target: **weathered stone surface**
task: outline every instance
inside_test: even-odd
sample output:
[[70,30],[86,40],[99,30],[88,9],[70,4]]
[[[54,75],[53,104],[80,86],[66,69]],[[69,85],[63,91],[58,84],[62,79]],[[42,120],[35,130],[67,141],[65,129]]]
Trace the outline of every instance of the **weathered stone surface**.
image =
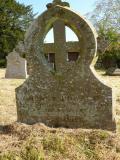
[[18,53],[14,50],[13,49],[13,53],[12,51],[7,57],[7,67],[6,71],[5,78],[10,78],[23,79],[27,77],[26,61],[25,59],[20,57]]
[[[115,129],[114,108],[112,101],[112,89],[106,86],[99,81],[95,74],[94,65],[97,59],[96,55],[97,49],[97,35],[94,29],[86,19],[66,7],[54,4],[46,11],[34,21],[26,34],[26,37],[24,42],[26,51],[26,58],[28,62],[32,69],[29,78],[24,83],[24,84],[16,89],[17,108],[18,116],[18,120],[25,123],[32,124],[38,122],[42,122],[50,126],[60,127],[59,126],[75,128],[79,127],[90,128],[100,128],[113,130]],[[69,44],[65,42],[64,25],[68,26],[75,32],[79,39],[79,42],[73,44]],[[46,44],[43,44],[45,36],[52,27],[54,28],[55,43],[50,45]],[[68,61],[67,58],[69,50],[71,45],[74,53],[79,51],[79,58],[75,61]],[[55,68],[53,69],[46,58],[46,54],[51,53],[51,49],[55,56]],[[57,23],[61,23],[58,28]],[[74,47],[75,44],[78,47]]]

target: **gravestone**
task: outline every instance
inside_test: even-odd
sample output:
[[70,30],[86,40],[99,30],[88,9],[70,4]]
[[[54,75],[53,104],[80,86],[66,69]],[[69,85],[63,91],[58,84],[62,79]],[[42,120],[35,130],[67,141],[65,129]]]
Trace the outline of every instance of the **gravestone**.
[[7,57],[7,66],[6,71],[5,78],[10,78],[15,79],[13,78],[18,79],[23,79],[27,78],[27,72],[26,65],[26,61],[25,59],[20,57],[18,53],[18,51],[17,53],[15,49],[14,48],[13,52],[9,53],[9,55]]
[[[106,86],[97,78],[96,73],[94,69],[94,65],[97,59],[96,53],[97,51],[97,35],[93,27],[87,20],[70,9],[68,3],[58,0],[54,0],[53,3],[48,4],[47,7],[48,9],[34,21],[28,30],[25,37],[24,43],[26,51],[26,58],[32,70],[30,73],[29,77],[22,86],[16,88],[16,97],[17,107],[18,121],[25,123],[32,124],[39,122],[45,123],[46,125],[54,127],[65,127],[76,128],[80,127],[87,128],[99,128],[113,130],[115,129],[115,107],[112,101],[112,89]],[[66,42],[65,33],[65,26],[70,27],[78,37],[79,41],[77,42]],[[54,43],[44,44],[45,37],[48,31],[53,27],[54,33]]]
[[109,68],[106,72],[106,75],[115,76],[120,76],[120,68],[114,67]]
[[119,76],[120,76],[120,68],[116,68],[112,74],[112,75]]

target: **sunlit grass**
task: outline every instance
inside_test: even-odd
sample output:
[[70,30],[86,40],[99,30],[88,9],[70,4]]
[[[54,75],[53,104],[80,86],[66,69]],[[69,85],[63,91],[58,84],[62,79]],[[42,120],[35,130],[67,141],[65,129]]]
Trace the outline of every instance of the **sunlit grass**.
[[[0,160],[109,160],[120,160],[120,140],[119,135],[114,134],[110,132],[99,130],[66,129],[60,128],[61,129],[48,128],[42,124],[38,124],[30,126],[23,124],[15,123],[5,129],[0,136]],[[5,69],[0,69],[0,125],[10,124],[15,121],[16,121],[17,117],[16,111],[15,92],[15,88],[21,85],[25,80],[11,79],[5,79]],[[120,77],[115,77],[103,76],[100,70],[98,73],[107,84],[112,87],[116,90],[117,101],[118,111],[117,109],[118,115],[120,112],[119,108],[120,104]],[[120,121],[117,122],[120,123]]]
[[0,125],[8,124],[16,120],[16,109],[15,92],[15,88],[22,84],[24,80],[14,79],[5,79],[5,69],[0,69]]

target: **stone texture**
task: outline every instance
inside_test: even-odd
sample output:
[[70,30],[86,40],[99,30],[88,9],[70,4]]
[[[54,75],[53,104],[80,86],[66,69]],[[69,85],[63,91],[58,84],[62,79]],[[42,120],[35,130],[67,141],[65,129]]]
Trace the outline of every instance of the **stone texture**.
[[7,57],[7,67],[6,71],[5,78],[10,78],[21,79],[25,79],[27,76],[26,61],[25,59],[20,57],[18,53],[18,51],[17,53],[14,49],[13,52],[9,53],[9,55]]
[[[60,126],[64,127],[79,128],[77,127],[90,128],[99,128],[113,130],[115,129],[115,118],[114,111],[115,107],[112,103],[112,89],[106,86],[97,78],[96,73],[94,69],[94,65],[97,59],[96,53],[97,51],[97,35],[94,29],[90,23],[86,19],[74,12],[70,8],[63,6],[65,5],[60,5],[62,2],[57,3],[55,0],[53,4],[49,5],[48,10],[38,17],[32,24],[26,34],[24,42],[26,53],[26,58],[29,64],[32,69],[30,73],[29,77],[22,86],[16,88],[16,99],[17,105],[18,121],[26,123],[31,124],[38,122],[42,122],[49,126],[60,127]],[[71,43],[65,43],[64,25],[69,26],[76,34],[78,36],[79,42]],[[54,28],[54,36],[56,40],[54,44],[43,44],[45,36],[52,27]],[[74,52],[79,52],[79,58],[75,61],[67,61],[68,52],[72,50]],[[46,54],[52,53],[51,52],[55,54],[55,69],[50,66],[49,62],[46,58]]]

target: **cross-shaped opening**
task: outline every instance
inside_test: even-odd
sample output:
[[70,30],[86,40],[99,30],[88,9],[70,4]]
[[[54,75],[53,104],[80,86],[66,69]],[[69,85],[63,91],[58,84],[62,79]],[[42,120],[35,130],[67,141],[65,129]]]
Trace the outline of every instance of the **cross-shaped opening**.
[[73,61],[77,61],[77,60],[79,56],[79,52],[68,52],[68,57],[67,58],[68,62]]
[[55,53],[47,53],[49,54],[45,54],[45,57],[49,64],[51,68],[53,68],[55,71]]
[[78,42],[79,40],[77,36],[72,29],[67,26],[65,26],[66,38],[66,42]]
[[54,43],[54,37],[53,28],[51,28],[47,34],[44,40],[44,43]]
[[79,57],[80,53],[80,49],[79,40],[77,36],[72,29],[65,25],[65,23],[61,20],[57,20],[53,25],[52,29],[48,32],[44,40],[44,47],[45,57],[50,67],[55,70],[58,70],[59,66],[61,66],[61,63],[72,62],[76,62]]

